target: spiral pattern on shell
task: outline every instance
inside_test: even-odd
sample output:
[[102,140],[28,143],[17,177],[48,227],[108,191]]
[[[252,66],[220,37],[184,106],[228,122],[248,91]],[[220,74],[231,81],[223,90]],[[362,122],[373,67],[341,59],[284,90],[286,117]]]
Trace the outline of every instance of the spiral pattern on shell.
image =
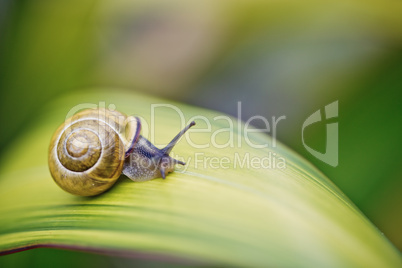
[[122,113],[105,109],[88,109],[76,114],[59,127],[53,136],[49,149],[49,167],[52,177],[59,186],[66,191],[73,194],[83,196],[90,196],[99,194],[110,188],[121,174],[123,168],[124,160],[128,152],[130,152],[137,141],[140,133],[140,123],[138,118],[129,117]]

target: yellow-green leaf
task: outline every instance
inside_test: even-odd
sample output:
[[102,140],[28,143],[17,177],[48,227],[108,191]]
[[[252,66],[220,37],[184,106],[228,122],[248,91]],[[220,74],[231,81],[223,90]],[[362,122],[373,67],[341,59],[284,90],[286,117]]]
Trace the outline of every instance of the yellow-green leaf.
[[[255,265],[325,267],[397,267],[401,265],[401,256],[393,246],[332,182],[310,164],[279,143],[275,148],[256,149],[249,145],[242,134],[243,125],[238,125],[234,119],[233,131],[234,147],[217,148],[211,144],[211,140],[221,145],[227,142],[231,134],[226,131],[213,136],[212,132],[229,126],[225,121],[214,118],[220,113],[123,91],[99,90],[65,96],[44,107],[40,118],[33,118],[35,126],[21,136],[3,157],[0,174],[0,251],[4,253],[35,246],[51,246],[100,251],[112,254],[118,252],[164,256],[193,261],[197,263],[251,266]],[[194,116],[205,116],[212,125],[211,132],[189,132],[192,143],[211,145],[207,148],[199,148],[192,146],[183,138],[175,149],[173,154],[184,158],[188,163],[185,169],[179,168],[165,179],[156,179],[146,182],[133,182],[122,176],[112,189],[96,197],[77,197],[63,191],[53,181],[47,168],[47,151],[50,139],[54,131],[63,121],[71,108],[80,103],[91,103],[98,104],[104,102],[106,106],[113,104],[119,110],[127,114],[140,115],[145,123],[144,134],[149,138],[152,131],[151,110],[152,104],[168,103],[177,106],[188,120]],[[181,127],[180,117],[174,109],[158,107],[155,111],[155,141],[160,145],[168,143]],[[255,144],[272,144],[271,138],[260,133],[248,133],[250,141]],[[247,159],[265,159],[265,167],[247,166]],[[272,165],[267,168],[269,156],[285,161],[285,167]],[[205,120],[196,119],[198,128],[207,128]],[[216,161],[223,158],[227,164],[215,169]],[[243,168],[240,162],[247,158]]]

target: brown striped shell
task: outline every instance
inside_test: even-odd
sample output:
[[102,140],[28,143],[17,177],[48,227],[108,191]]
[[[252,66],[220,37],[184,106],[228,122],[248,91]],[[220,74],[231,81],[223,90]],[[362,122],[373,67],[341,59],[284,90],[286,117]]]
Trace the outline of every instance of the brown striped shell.
[[78,113],[68,119],[57,129],[52,138],[49,149],[49,166],[50,172],[54,180],[61,188],[70,193],[82,196],[91,196],[99,194],[110,188],[116,181],[122,172],[125,158],[133,148],[140,135],[141,125],[138,118],[126,115],[117,111],[113,111],[106,109],[89,109]]

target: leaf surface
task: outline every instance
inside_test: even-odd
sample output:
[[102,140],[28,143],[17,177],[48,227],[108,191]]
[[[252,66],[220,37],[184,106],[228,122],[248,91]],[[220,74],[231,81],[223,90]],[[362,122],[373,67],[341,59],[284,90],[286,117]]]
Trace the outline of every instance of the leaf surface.
[[[42,116],[34,119],[37,124],[19,139],[3,157],[0,174],[0,249],[3,253],[36,246],[49,246],[134,255],[155,256],[187,260],[196,263],[234,265],[308,266],[367,267],[397,267],[402,263],[399,253],[392,245],[331,181],[315,168],[292,151],[279,143],[273,148],[273,141],[269,136],[259,133],[248,133],[248,140],[254,144],[269,144],[269,148],[257,149],[250,146],[244,136],[243,126],[233,118],[233,132],[224,131],[214,135],[214,131],[229,127],[228,121],[218,118],[223,114],[126,91],[99,90],[71,94],[53,102],[43,108]],[[194,116],[204,116],[211,124],[211,131],[203,132],[189,131],[188,140],[183,138],[174,149],[173,155],[188,162],[184,168],[179,167],[164,180],[160,179],[144,182],[133,182],[124,176],[108,191],[96,197],[78,197],[64,192],[53,181],[49,173],[47,163],[47,152],[50,139],[54,131],[65,119],[70,109],[80,103],[92,103],[99,104],[104,102],[127,114],[141,116],[143,124],[143,135],[162,147]],[[187,122],[180,122],[180,117],[176,110],[152,104],[169,104],[181,109]],[[202,118],[196,118],[197,125],[194,129],[207,129],[207,123]],[[273,160],[284,159],[286,167],[273,165]],[[231,139],[233,134],[233,147],[223,145]],[[249,162],[263,160],[264,167]],[[203,149],[190,143],[210,146]],[[152,106],[156,118],[151,120]],[[218,161],[226,158],[219,168]],[[213,143],[220,145],[225,148],[216,148]]]

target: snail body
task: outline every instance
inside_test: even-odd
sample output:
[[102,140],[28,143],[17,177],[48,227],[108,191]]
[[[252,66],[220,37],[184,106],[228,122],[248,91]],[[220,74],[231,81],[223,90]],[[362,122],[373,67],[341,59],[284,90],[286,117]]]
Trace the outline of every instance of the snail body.
[[159,149],[146,139],[140,135],[141,125],[139,118],[126,115],[120,112],[106,109],[89,109],[78,113],[65,121],[55,132],[50,142],[48,159],[50,172],[55,182],[64,190],[75,195],[86,196],[91,196],[100,194],[112,187],[122,173],[134,181],[143,181],[161,177],[165,178],[167,173],[172,172],[175,164],[185,165],[185,163],[172,158],[169,153],[180,138],[195,123],[193,122],[184,129],[163,149]]

